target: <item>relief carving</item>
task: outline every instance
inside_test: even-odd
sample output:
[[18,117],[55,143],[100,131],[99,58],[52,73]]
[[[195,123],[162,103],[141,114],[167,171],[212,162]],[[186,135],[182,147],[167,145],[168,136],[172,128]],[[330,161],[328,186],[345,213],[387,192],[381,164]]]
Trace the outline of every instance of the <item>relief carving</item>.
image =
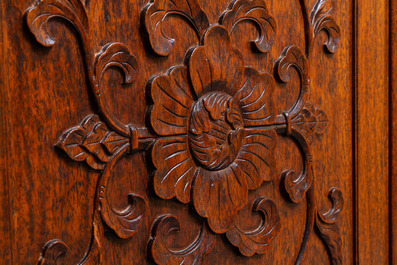
[[163,137],[155,143],[152,152],[152,159],[157,170],[154,179],[154,188],[158,196],[165,199],[175,197],[183,203],[189,202],[192,194],[193,204],[198,214],[207,218],[210,228],[217,233],[226,233],[233,224],[238,211],[247,203],[248,190],[257,189],[264,180],[271,180],[275,160],[273,151],[276,145],[277,137],[273,129],[257,129],[257,127],[269,124],[275,119],[275,107],[272,98],[274,87],[274,79],[268,74],[262,74],[252,68],[244,67],[242,55],[232,47],[228,31],[222,26],[212,26],[205,34],[203,44],[192,52],[186,67],[174,68],[169,76],[156,77],[151,84],[151,92],[154,103],[150,118],[154,131]]
[[266,3],[262,0],[240,0],[232,2],[229,8],[230,10],[224,12],[221,16],[219,20],[219,24],[223,25],[232,35],[233,30],[237,24],[243,21],[249,21],[259,28],[260,32],[260,37],[256,40],[251,42],[254,48],[263,53],[268,52],[271,48],[273,44],[275,36],[276,30],[276,22],[274,18],[270,15],[266,7]]
[[252,211],[258,212],[261,214],[262,220],[260,224],[255,230],[247,231],[239,227],[239,225],[235,223],[233,227],[226,233],[227,238],[234,246],[238,247],[240,252],[245,256],[251,256],[255,254],[264,254],[268,249],[271,242],[277,235],[281,227],[281,223],[276,204],[270,199],[263,197],[258,197],[252,204]]
[[178,219],[173,216],[167,215],[161,217],[156,221],[152,230],[152,236],[148,248],[152,257],[156,264],[164,265],[185,264],[202,264],[203,259],[206,254],[211,251],[215,243],[215,236],[207,229],[205,224],[202,225],[198,234],[195,240],[185,248],[176,250],[167,246],[167,236],[174,231],[179,231],[180,227]]
[[[139,73],[139,63],[123,43],[108,43],[96,55],[92,43],[85,3],[75,0],[41,0],[26,12],[26,21],[30,30],[40,44],[50,47],[56,42],[47,32],[46,25],[53,17],[63,18],[76,28],[81,38],[90,87],[98,112],[85,118],[80,125],[65,131],[56,145],[74,161],[83,162],[99,172],[92,226],[91,243],[80,264],[101,264],[103,252],[101,245],[104,223],[121,238],[130,238],[138,231],[148,205],[141,195],[129,194],[127,207],[123,210],[113,208],[108,198],[108,184],[115,166],[123,155],[139,151],[148,152],[154,166],[153,191],[161,199],[175,199],[185,204],[190,203],[203,219],[203,224],[197,238],[185,248],[176,250],[167,245],[167,234],[180,228],[177,218],[171,215],[160,216],[153,224],[148,249],[151,259],[157,264],[202,264],[206,254],[211,251],[219,234],[223,234],[245,256],[265,253],[282,226],[276,203],[264,194],[248,204],[248,192],[275,178],[277,137],[289,137],[300,147],[303,158],[303,169],[299,174],[287,168],[282,174],[282,186],[292,203],[307,203],[305,232],[294,264],[302,263],[310,234],[315,227],[329,251],[332,264],[342,264],[341,241],[335,220],[343,205],[342,193],[334,187],[329,194],[333,205],[327,213],[320,213],[317,208],[314,190],[313,156],[310,146],[315,136],[324,132],[329,122],[326,113],[306,100],[310,86],[309,77],[310,55],[315,37],[323,30],[327,33],[326,49],[332,53],[336,51],[340,37],[340,30],[331,14],[334,4],[332,0],[318,0],[310,15],[305,0],[300,0],[305,24],[305,51],[295,45],[287,46],[274,64],[274,75],[248,67],[236,44],[230,40],[235,26],[242,21],[252,22],[259,31],[259,38],[251,43],[259,52],[269,52],[275,40],[276,20],[269,14],[264,0],[234,0],[218,20],[218,24],[210,25],[207,16],[196,0],[153,0],[141,11],[141,21],[151,50],[159,56],[170,55],[175,41],[163,33],[163,24],[168,16],[180,16],[194,28],[199,40],[197,46],[187,51],[184,64],[170,68],[167,74],[153,77],[146,81],[152,102],[146,119],[147,127],[139,128],[133,124],[123,124],[106,108],[101,90],[101,76],[111,66],[123,71],[125,83],[133,83]],[[290,80],[291,71],[296,71],[300,79],[300,92],[293,105],[282,113],[278,113],[273,95],[276,82],[284,83]],[[61,240],[52,240],[45,245],[38,264],[53,264],[68,249]],[[260,225],[252,231],[243,230],[236,220],[243,207],[262,217]]]

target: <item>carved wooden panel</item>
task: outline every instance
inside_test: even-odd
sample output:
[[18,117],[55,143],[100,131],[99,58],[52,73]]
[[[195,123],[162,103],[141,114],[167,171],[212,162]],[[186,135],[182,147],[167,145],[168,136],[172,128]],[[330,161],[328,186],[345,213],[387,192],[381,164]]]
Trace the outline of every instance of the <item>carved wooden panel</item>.
[[[228,245],[236,256],[244,256],[245,262],[259,262],[262,258],[274,255],[274,242],[280,235],[281,228],[291,221],[280,216],[280,197],[291,207],[300,204],[304,221],[303,232],[298,243],[298,251],[293,254],[293,264],[304,263],[310,239],[315,236],[321,239],[329,255],[328,259],[331,264],[343,264],[342,240],[337,218],[345,203],[337,182],[328,187],[331,206],[326,212],[319,206],[324,199],[316,189],[315,182],[328,177],[317,174],[315,164],[319,156],[310,145],[331,126],[336,126],[321,107],[321,102],[309,101],[311,86],[311,68],[315,45],[323,41],[326,59],[331,62],[341,40],[341,30],[334,17],[335,0],[300,1],[296,6],[301,14],[303,38],[303,46],[289,40],[288,34],[281,37],[288,43],[274,60],[269,54],[280,36],[278,32],[284,20],[272,15],[265,0],[237,0],[225,5],[218,15],[206,14],[212,3],[207,6],[196,0],[151,0],[138,11],[139,39],[144,45],[142,50],[122,44],[116,39],[98,48],[97,32],[92,30],[92,24],[97,22],[92,15],[97,3],[79,0],[39,0],[25,12],[24,22],[37,43],[48,48],[57,45],[52,35],[61,24],[51,27],[52,22],[61,20],[77,33],[84,63],[91,109],[92,113],[80,121],[57,128],[59,139],[54,145],[63,158],[86,164],[88,169],[98,171],[92,212],[90,244],[81,253],[80,264],[103,264],[111,249],[106,241],[107,234],[112,234],[114,244],[120,244],[140,234],[140,244],[146,244],[132,264],[154,263],[160,265],[216,263],[207,258],[217,244]],[[105,77],[115,69],[119,70],[123,77],[123,85],[145,93],[145,108],[139,120],[122,121],[109,105],[107,85],[120,82]],[[114,205],[112,185],[118,181],[116,173],[119,162],[139,154],[144,158],[134,162],[134,167],[147,169],[141,175],[122,170],[128,182],[137,182],[138,178],[147,180],[144,187],[128,193],[121,208]],[[37,253],[38,264],[54,264],[63,261],[68,249],[67,242],[53,238],[45,244],[41,253]],[[280,156],[279,141],[290,144],[295,156],[303,162],[300,169],[284,168],[279,175],[277,163],[290,159],[290,155]],[[186,49],[181,34],[174,40],[169,24],[176,20],[187,24],[175,26],[176,30],[193,29],[196,41],[186,32]],[[251,51],[246,52],[246,43],[237,42],[236,38],[243,28],[249,28],[258,35],[248,43]],[[186,236],[181,223],[196,220],[194,226],[199,228],[195,236]],[[186,216],[179,216],[171,209],[167,211],[165,200],[171,201],[178,207],[187,207]],[[164,64],[175,52],[181,52],[179,63]],[[257,221],[256,226],[247,227],[250,218]],[[152,64],[156,66],[156,73],[147,74]],[[267,65],[259,70],[256,59]],[[265,193],[264,185],[270,185],[272,192]],[[120,9],[120,16],[128,16],[127,10]],[[131,99],[129,107],[134,111],[135,99]],[[74,78],[65,71],[61,78]],[[299,93],[282,92],[287,87]],[[179,235],[183,244],[174,244]],[[129,34],[125,29],[120,29],[120,34]],[[157,206],[162,214],[154,214]],[[327,100],[326,90],[322,102]]]

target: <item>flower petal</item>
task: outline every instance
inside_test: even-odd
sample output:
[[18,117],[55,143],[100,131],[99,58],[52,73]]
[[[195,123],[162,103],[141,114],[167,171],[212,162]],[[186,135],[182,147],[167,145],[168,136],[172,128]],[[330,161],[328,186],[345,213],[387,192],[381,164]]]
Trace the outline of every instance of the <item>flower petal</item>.
[[193,200],[196,211],[202,216],[208,218],[208,223],[211,229],[216,233],[224,233],[228,231],[234,223],[237,213],[247,202],[248,191],[246,181],[240,171],[234,169],[238,166],[234,164],[221,171],[209,171],[199,168],[193,189]]
[[246,67],[245,69],[244,84],[234,97],[239,101],[242,112],[245,126],[258,126],[270,124],[275,121],[276,115],[276,107],[273,98],[275,83],[274,79],[269,73],[259,73],[255,68]]
[[186,203],[190,201],[190,192],[193,178],[195,174],[196,168],[188,149],[187,136],[180,136],[180,137],[160,139],[154,145],[152,152],[152,159],[156,170],[154,178],[154,190],[158,196],[164,199],[170,199],[176,196],[179,201]]
[[257,131],[248,132],[248,134],[244,140],[244,142],[236,161],[247,181],[248,189],[252,190],[257,188],[261,185],[263,181],[270,181],[273,176],[273,170],[275,167],[275,158],[274,153],[277,142],[277,135],[274,130],[259,130]]
[[151,94],[154,104],[150,117],[152,126],[156,133],[160,135],[170,135],[187,133],[188,116],[190,112],[190,108],[193,103],[193,96],[188,83],[187,74],[187,67],[176,67],[169,74],[157,77],[150,83]]
[[193,51],[189,61],[189,72],[195,93],[199,97],[210,91],[222,91],[233,96],[241,86],[241,84],[243,77],[244,66],[242,56],[238,50],[232,47],[229,33],[223,26],[212,26],[206,33],[203,40],[204,45],[197,48]]

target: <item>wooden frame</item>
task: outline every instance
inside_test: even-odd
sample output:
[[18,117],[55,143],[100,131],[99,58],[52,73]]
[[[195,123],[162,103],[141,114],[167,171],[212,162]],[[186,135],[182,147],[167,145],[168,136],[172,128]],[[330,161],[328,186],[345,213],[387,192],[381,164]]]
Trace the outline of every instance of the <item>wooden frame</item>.
[[[356,247],[355,260],[356,264],[383,264],[389,264],[389,213],[387,205],[389,204],[389,151],[389,108],[388,104],[389,34],[388,30],[389,20],[389,1],[355,0],[355,19],[355,109],[356,113],[355,118],[355,201],[355,224],[356,230],[355,237]],[[373,155],[375,149],[379,157]]]
[[[354,151],[353,156],[355,175],[351,184],[354,188],[354,235],[354,264],[397,264],[397,82],[397,52],[395,48],[397,44],[397,0],[353,0],[352,4],[354,8],[354,61],[354,101],[351,108],[356,112],[353,123],[354,135]],[[0,193],[0,219],[5,220],[0,230],[8,231],[0,242],[0,257],[4,257],[3,262],[8,265],[18,254],[17,244],[14,242],[16,221],[11,208],[18,196],[11,194],[19,183],[9,177],[1,178]],[[6,56],[12,43],[12,39],[8,39],[6,31],[19,27],[12,25],[7,25],[6,16],[8,20],[12,13],[7,14],[6,3],[1,3],[0,19],[0,79],[4,80],[0,87],[8,87],[0,90],[0,103],[8,102],[11,97],[7,89],[14,85],[7,80],[7,76],[12,73],[8,69],[9,60]],[[0,104],[0,112],[2,124],[0,128],[0,139],[8,139],[12,137],[6,128],[12,123],[7,116],[10,112],[8,104]],[[11,170],[6,166],[10,159],[6,157],[0,157],[0,166],[4,176],[11,175]],[[6,153],[12,152],[12,148],[8,144],[4,147]],[[379,156],[374,156],[374,149]],[[350,233],[350,230],[341,232]]]
[[397,0],[390,0],[390,44],[389,48],[390,54],[390,126],[390,192],[391,196],[390,207],[390,251],[391,255],[390,260],[390,264],[397,264],[397,144],[397,94],[396,89],[397,83],[397,53],[396,49],[397,39]]

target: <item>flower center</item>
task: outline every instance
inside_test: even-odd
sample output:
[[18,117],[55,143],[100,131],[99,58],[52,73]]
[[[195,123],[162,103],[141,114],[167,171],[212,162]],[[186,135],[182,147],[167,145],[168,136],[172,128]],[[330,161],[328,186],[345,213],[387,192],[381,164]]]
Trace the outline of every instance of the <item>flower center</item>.
[[191,152],[197,161],[205,168],[209,170],[219,170],[225,168],[233,162],[239,151],[241,146],[243,135],[243,119],[238,105],[230,95],[220,92],[210,92],[201,97],[194,105],[191,111],[189,123],[189,143]]

